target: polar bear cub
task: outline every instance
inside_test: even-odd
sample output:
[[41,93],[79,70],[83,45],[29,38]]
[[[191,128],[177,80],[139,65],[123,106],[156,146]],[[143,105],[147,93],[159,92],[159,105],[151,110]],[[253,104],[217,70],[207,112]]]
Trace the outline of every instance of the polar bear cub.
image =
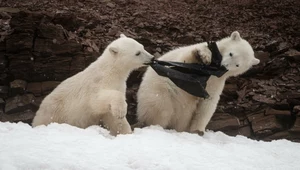
[[[239,32],[235,31],[228,37],[216,42],[220,52],[223,57],[221,64],[227,68],[228,72],[221,77],[211,76],[207,82],[206,90],[210,96],[208,99],[201,98],[191,95],[179,88],[167,78],[159,76],[152,68],[148,68],[144,75],[143,79],[137,94],[138,105],[137,108],[138,124],[151,125],[159,125],[165,128],[171,128],[180,132],[185,131],[193,133],[203,134],[207,125],[216,109],[219,100],[225,84],[226,79],[231,76],[237,76],[250,69],[253,65],[257,65],[260,61],[254,57],[254,51],[248,42],[242,38],[240,36]],[[207,64],[211,63],[211,52],[208,48],[206,42],[179,48],[171,51],[163,55],[159,60],[172,61],[191,63],[197,63],[201,62]]]
[[94,62],[89,65],[86,69],[67,79],[55,88],[42,102],[38,111],[37,112],[32,124],[34,127],[40,125],[47,125],[52,122],[65,123],[82,128],[85,128],[92,125],[97,125],[104,124],[110,131],[112,135],[131,133],[131,128],[126,118],[127,110],[126,95],[125,97],[126,87],[126,81],[131,71],[151,62],[154,57],[146,51],[142,45],[133,39],[121,34],[119,38],[110,43],[99,58]]

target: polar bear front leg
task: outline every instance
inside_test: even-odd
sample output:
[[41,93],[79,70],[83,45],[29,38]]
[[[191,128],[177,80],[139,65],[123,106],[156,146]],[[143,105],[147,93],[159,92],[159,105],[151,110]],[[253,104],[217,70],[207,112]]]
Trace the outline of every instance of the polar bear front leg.
[[106,114],[102,116],[102,121],[105,127],[107,127],[110,132],[111,135],[115,136],[119,134],[128,134],[132,133],[132,131],[130,125],[127,120],[126,117],[124,117],[120,119],[111,114]]
[[93,113],[96,114],[102,115],[103,114],[111,114],[116,117],[116,118],[121,119],[125,117],[127,113],[127,106],[125,94],[124,94],[121,92],[114,90],[102,90],[101,92],[97,93],[93,99],[91,99],[91,106],[93,110]]
[[200,101],[199,102],[196,110],[191,121],[190,132],[191,133],[196,133],[200,135],[201,136],[204,134],[205,130],[205,129],[211,118],[216,109],[219,99],[217,98],[211,98],[207,99],[204,99]]
[[207,46],[203,45],[200,45],[200,46],[193,50],[192,52],[192,56],[195,57],[196,60],[201,63],[208,65],[211,63],[212,55],[211,51],[209,50]]

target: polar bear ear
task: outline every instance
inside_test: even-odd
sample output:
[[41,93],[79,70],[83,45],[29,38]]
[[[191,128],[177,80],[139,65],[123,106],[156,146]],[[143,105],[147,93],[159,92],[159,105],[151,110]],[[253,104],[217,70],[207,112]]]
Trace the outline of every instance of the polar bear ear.
[[120,36],[121,38],[125,38],[126,36],[124,34],[120,34]]
[[109,47],[110,54],[111,53],[114,55],[116,55],[118,52],[119,51],[117,47]]
[[255,58],[252,60],[252,65],[256,65],[260,63],[260,60]]
[[235,41],[237,41],[241,39],[240,35],[238,31],[234,31],[231,35],[230,38]]

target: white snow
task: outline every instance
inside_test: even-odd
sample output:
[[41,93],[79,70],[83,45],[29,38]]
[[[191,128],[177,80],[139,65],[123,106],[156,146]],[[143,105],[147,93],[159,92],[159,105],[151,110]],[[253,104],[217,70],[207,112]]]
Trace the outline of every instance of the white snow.
[[153,126],[141,129],[136,128],[133,134],[114,137],[110,136],[107,130],[94,126],[84,129],[77,128],[66,124],[51,124],[48,126],[42,126],[34,128],[24,123],[0,123],[0,170],[13,170],[17,169],[28,170],[43,170],[47,169],[56,170],[60,169],[71,170],[129,170],[133,169],[150,170],[233,170],[237,169],[244,170],[251,170],[255,169],[268,170],[300,170],[300,144],[291,142],[287,140],[279,140],[270,142],[254,141],[242,136],[232,137],[226,135],[220,132],[208,132],[202,137],[194,134],[184,133],[179,133],[172,130],[164,130],[157,126]]

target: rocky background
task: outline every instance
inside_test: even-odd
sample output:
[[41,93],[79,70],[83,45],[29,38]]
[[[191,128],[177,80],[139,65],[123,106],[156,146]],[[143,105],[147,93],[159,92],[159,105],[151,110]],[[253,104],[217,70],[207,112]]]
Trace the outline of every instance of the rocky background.
[[[233,31],[238,30],[242,36],[252,44],[261,63],[242,76],[228,80],[217,110],[207,128],[216,131],[222,131],[230,135],[242,135],[255,139],[262,140],[285,139],[300,142],[300,16],[300,1],[296,0],[202,0],[155,0],[151,1],[133,0],[53,0],[49,1],[29,0],[1,0],[0,6],[0,121],[16,122],[21,121],[30,123],[43,98],[53,90],[60,82],[82,70],[97,58],[109,42],[117,38],[121,32],[134,38],[144,45],[146,49],[157,57],[174,48],[208,40],[216,40],[229,35]],[[131,124],[135,123],[136,94],[144,69],[140,69],[132,73],[128,81],[127,101],[129,105],[128,110],[128,118]]]

